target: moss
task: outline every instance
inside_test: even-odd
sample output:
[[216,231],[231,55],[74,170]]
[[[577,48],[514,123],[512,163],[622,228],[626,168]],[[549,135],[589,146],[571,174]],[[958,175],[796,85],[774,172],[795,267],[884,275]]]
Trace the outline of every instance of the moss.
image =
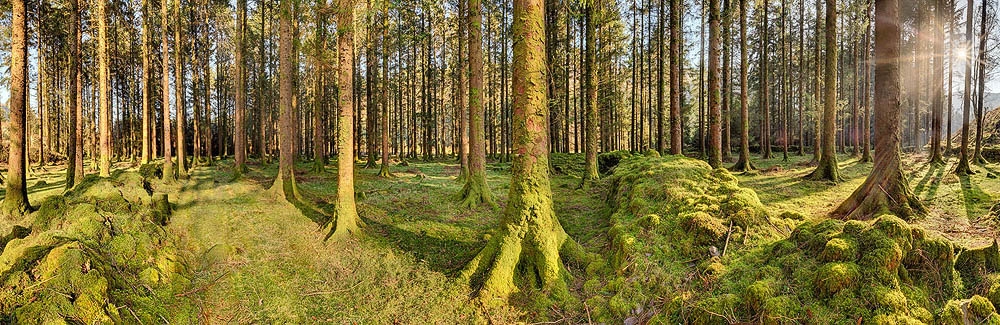
[[644,157],[653,158],[660,158],[661,156],[659,152],[655,150],[651,149],[648,149],[642,153]]
[[659,215],[655,214],[648,214],[639,221],[641,226],[647,230],[655,229],[661,223],[661,219]]
[[965,250],[958,255],[955,263],[955,267],[960,273],[963,280],[967,282],[966,286],[970,288],[980,288],[979,292],[984,292],[988,287],[982,284],[985,278],[991,273],[1000,271],[1000,249],[998,249],[998,244],[995,239],[992,245],[976,249]]
[[855,260],[858,252],[856,242],[851,238],[847,237],[845,238],[833,238],[827,242],[820,256],[822,260],[827,262],[850,261]]
[[996,312],[994,305],[986,298],[978,295],[974,295],[969,301],[967,309],[970,316],[975,317],[974,319],[979,320],[984,320]]
[[829,297],[843,290],[854,288],[857,284],[859,276],[858,266],[853,263],[844,263],[834,262],[823,265],[816,273],[814,283],[815,292],[821,296]]
[[987,292],[986,297],[992,302],[994,306],[1000,305],[1000,274],[995,274],[991,276],[991,285]]
[[681,223],[685,231],[692,235],[694,242],[699,245],[715,245],[725,238],[728,229],[720,219],[714,218],[704,212],[696,212],[681,216]]
[[775,296],[777,283],[771,279],[766,279],[753,282],[750,286],[747,287],[743,295],[742,299],[747,310],[753,311],[755,313],[760,313],[764,311],[767,301]]
[[598,164],[598,169],[600,173],[605,174],[609,173],[612,169],[616,167],[622,161],[628,158],[632,157],[632,153],[622,150],[602,153],[597,156]]

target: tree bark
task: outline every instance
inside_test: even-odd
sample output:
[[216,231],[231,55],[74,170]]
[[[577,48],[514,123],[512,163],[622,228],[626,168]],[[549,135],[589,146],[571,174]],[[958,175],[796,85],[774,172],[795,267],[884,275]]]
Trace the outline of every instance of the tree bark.
[[110,140],[111,134],[109,87],[109,64],[107,38],[107,24],[106,1],[96,1],[96,15],[98,31],[98,43],[99,91],[100,102],[99,103],[99,142],[100,140],[99,175],[102,177],[109,177],[111,165],[111,144]]
[[[485,165],[486,161],[485,118],[483,99],[483,61],[482,36],[482,5],[481,0],[469,0],[469,29],[469,60],[470,64],[469,109],[470,131],[469,174],[463,187],[459,194],[459,198],[463,205],[470,207],[485,204],[492,206],[497,206],[487,183]],[[544,49],[540,53],[544,53]]]
[[183,60],[182,56],[186,54],[183,43],[184,37],[182,33],[182,2],[179,0],[174,0],[175,20],[174,36],[175,46],[174,68],[175,78],[175,95],[177,134],[177,163],[176,165],[178,178],[185,179],[188,177],[186,165],[186,142],[185,138],[186,118],[186,108],[185,99],[186,95],[185,84],[185,74]]
[[875,121],[876,137],[874,166],[872,172],[860,187],[831,214],[835,217],[845,219],[869,219],[882,212],[890,212],[903,219],[907,219],[925,211],[918,199],[910,192],[907,180],[902,173],[900,147],[900,81],[899,66],[901,30],[899,24],[899,8],[897,0],[875,0],[875,7],[875,52],[875,56],[880,59],[876,62],[875,75],[875,102],[876,112]]
[[280,0],[279,5],[279,111],[279,128],[278,132],[279,152],[279,170],[271,190],[292,202],[297,202],[299,197],[296,184],[294,168],[295,154],[294,149],[295,125],[294,113],[292,105],[294,93],[293,94],[292,37],[292,4],[293,0]]
[[[969,147],[969,123],[971,104],[971,94],[972,88],[971,84],[972,72],[972,63],[967,56],[965,59],[965,90],[963,94],[963,122],[961,135],[961,139],[959,160],[954,173],[963,176],[973,174],[969,162],[968,145]],[[971,45],[973,40],[973,0],[967,0],[966,44],[967,46]]]
[[238,5],[236,21],[235,52],[235,60],[234,65],[236,70],[236,74],[234,80],[236,87],[234,114],[234,132],[233,136],[234,148],[234,178],[240,178],[243,173],[247,172],[246,162],[247,148],[247,127],[245,119],[246,115],[246,91],[247,93],[246,80],[247,80],[244,53],[245,55],[245,31],[247,8],[247,0],[237,0]]
[[10,141],[8,160],[8,173],[6,181],[6,193],[0,209],[4,219],[11,221],[16,221],[32,210],[28,200],[27,190],[25,154],[26,138],[26,115],[28,95],[27,74],[27,23],[26,4],[24,0],[12,0],[11,36],[10,91],[10,119],[8,126]]
[[513,146],[512,177],[508,204],[505,209],[497,234],[490,239],[486,246],[460,273],[460,280],[467,283],[483,279],[477,296],[484,303],[493,305],[504,303],[509,295],[525,284],[514,282],[518,279],[538,279],[538,285],[542,291],[557,297],[567,295],[566,272],[560,254],[582,253],[580,246],[570,239],[561,226],[553,211],[549,175],[547,129],[548,110],[546,96],[544,20],[544,0],[515,0],[513,26],[514,54],[513,95]]
[[670,153],[674,155],[681,155],[683,150],[682,127],[681,121],[682,117],[681,110],[681,78],[682,68],[681,47],[682,23],[683,0],[672,0],[670,14],[671,12],[670,63],[670,84],[671,88],[670,97],[670,110],[671,146]]
[[711,167],[718,168],[722,166],[722,135],[721,124],[722,112],[721,93],[720,46],[721,48],[720,33],[721,24],[720,19],[720,0],[709,0],[709,43],[708,66],[708,106],[709,112],[708,116],[709,132],[708,162]]
[[942,85],[944,76],[944,66],[943,62],[944,56],[943,46],[944,42],[943,23],[945,16],[944,12],[943,0],[933,0],[935,15],[931,19],[933,32],[932,43],[933,50],[932,87],[932,94],[933,98],[932,107],[932,124],[929,163],[935,165],[942,165],[944,162],[941,150],[942,124],[944,102]]
[[338,111],[338,136],[337,141],[338,159],[338,168],[336,214],[330,222],[328,226],[327,238],[337,240],[349,236],[360,234],[359,221],[355,200],[354,181],[354,156],[353,145],[354,141],[353,126],[354,108],[353,104],[354,96],[354,76],[353,72],[354,62],[353,50],[354,34],[354,0],[337,0],[336,12],[338,36]]
[[836,112],[837,90],[837,13],[836,0],[826,0],[826,17],[825,40],[826,56],[825,79],[824,83],[825,89],[822,136],[822,152],[818,167],[808,177],[814,180],[825,180],[835,182],[841,181],[836,154]]
[[750,157],[749,144],[749,121],[748,70],[747,29],[747,0],[739,0],[740,24],[740,129],[740,149],[739,158],[736,164],[730,169],[735,172],[744,172],[756,169]]
[[581,186],[585,186],[589,183],[599,178],[597,167],[598,137],[598,114],[597,91],[598,86],[597,82],[596,27],[597,22],[595,21],[599,7],[595,0],[586,6],[585,12],[586,28],[585,34],[586,50],[585,66],[586,71],[585,78],[586,100],[585,127],[586,131],[585,162],[585,170],[582,180]]

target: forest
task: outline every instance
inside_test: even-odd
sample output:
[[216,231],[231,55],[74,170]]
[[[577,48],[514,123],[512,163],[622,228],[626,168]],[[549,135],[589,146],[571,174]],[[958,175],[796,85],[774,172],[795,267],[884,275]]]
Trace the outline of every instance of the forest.
[[0,324],[911,324],[1000,324],[1000,27],[996,0],[153,0],[0,0]]

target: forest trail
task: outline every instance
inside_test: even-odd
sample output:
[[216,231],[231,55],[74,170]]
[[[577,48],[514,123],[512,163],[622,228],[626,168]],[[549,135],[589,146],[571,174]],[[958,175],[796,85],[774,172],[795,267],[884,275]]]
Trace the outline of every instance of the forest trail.
[[196,168],[173,200],[176,206],[170,228],[193,253],[192,271],[194,275],[192,289],[187,292],[200,306],[200,319],[207,323],[384,323],[417,321],[413,317],[436,323],[467,318],[475,311],[467,308],[467,293],[438,273],[431,271],[383,245],[366,239],[335,243],[323,242],[317,224],[304,216],[292,205],[268,192],[265,187],[250,180],[228,183],[228,175],[205,167]]

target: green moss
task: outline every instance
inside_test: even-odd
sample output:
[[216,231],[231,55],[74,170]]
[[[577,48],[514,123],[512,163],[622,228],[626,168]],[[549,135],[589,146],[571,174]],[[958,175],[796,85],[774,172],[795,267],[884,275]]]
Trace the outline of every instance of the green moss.
[[828,262],[847,261],[854,261],[858,253],[856,242],[851,238],[847,237],[845,238],[833,238],[827,242],[820,256],[821,259]]
[[766,303],[775,296],[777,283],[771,279],[754,281],[750,286],[748,286],[743,294],[743,301],[747,309],[756,313],[760,313],[765,311]]
[[698,245],[717,245],[720,241],[724,239],[728,230],[727,226],[723,225],[720,219],[712,217],[704,212],[696,212],[681,216],[681,223],[685,231],[692,235],[694,242]]
[[970,316],[974,317],[978,320],[982,320],[986,319],[997,311],[994,306],[987,298],[978,295],[974,295],[970,300],[967,309]]
[[843,290],[854,288],[857,284],[859,276],[858,266],[853,263],[844,263],[835,262],[825,264],[817,271],[815,276],[814,287],[817,293],[821,296],[829,297]]

